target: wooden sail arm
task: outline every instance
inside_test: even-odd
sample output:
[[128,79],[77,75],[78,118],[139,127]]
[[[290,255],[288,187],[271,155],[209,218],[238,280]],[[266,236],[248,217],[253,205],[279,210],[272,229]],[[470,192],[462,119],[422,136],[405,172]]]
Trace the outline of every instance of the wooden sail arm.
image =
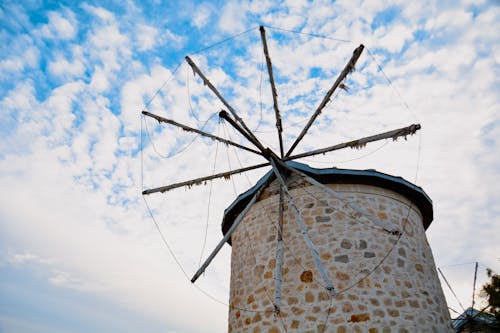
[[421,128],[420,124],[414,124],[409,126],[375,135],[366,137],[360,139],[347,142],[328,147],[286,157],[282,160],[293,160],[301,158],[306,157],[322,154],[332,151],[338,150],[346,148],[352,148],[357,149],[362,148],[368,143],[391,138],[395,141],[400,137],[404,137],[415,134]]
[[322,279],[325,284],[325,289],[329,292],[330,296],[335,296],[335,289],[332,282],[329,277],[326,270],[323,265],[320,258],[319,253],[311,239],[308,233],[307,227],[297,207],[294,202],[283,177],[278,168],[277,163],[274,158],[271,158],[270,161],[274,172],[287,197],[288,206],[292,211],[295,217],[295,220],[308,247],[311,253],[313,260],[318,271]]
[[237,174],[256,169],[268,166],[271,164],[269,163],[263,163],[252,166],[229,171],[216,174],[191,180],[173,184],[154,188],[145,190],[141,194],[146,195],[159,192],[163,193],[180,187],[186,186],[190,187],[194,185],[198,185],[210,180],[221,178],[229,179],[231,175]]
[[[253,137],[249,135],[246,131],[233,120],[225,110],[221,110],[219,113],[219,117],[224,120],[225,120],[234,128],[240,133],[251,143],[257,147],[259,147],[259,143],[255,141]],[[262,150],[262,155],[265,151],[266,150]]]
[[355,49],[351,58],[330,89],[327,93],[322,101],[312,116],[286,154],[285,157],[289,157],[295,148],[298,144],[303,138],[312,124],[330,100],[334,92],[337,88],[342,82],[348,74],[354,70],[355,65],[363,50],[364,46],[362,44],[357,48]]
[[253,134],[251,130],[247,127],[243,120],[239,117],[233,107],[225,100],[217,89],[210,81],[201,71],[189,56],[184,57],[188,63],[196,74],[198,74],[203,81],[204,85],[206,85],[219,99],[227,108],[236,120],[255,141],[260,151],[265,149],[259,141]]
[[265,30],[263,26],[260,26],[260,32],[266,61],[271,89],[273,100],[273,105],[275,113],[276,121],[276,127],[278,132],[278,136],[280,148],[280,155],[282,159],[284,155],[284,149],[283,145],[282,132],[283,131],[281,118],[280,113],[278,106],[277,95],[277,90],[276,90],[271,60],[267,44]]
[[231,141],[222,138],[205,132],[188,126],[166,118],[154,114],[147,111],[142,111],[142,115],[143,114],[150,117],[155,119],[159,122],[169,124],[174,126],[179,127],[185,131],[196,133],[203,136],[207,137],[211,139],[219,141],[228,145],[231,145],[250,152],[260,155],[262,155],[262,153],[256,150],[252,149]]
[[203,274],[206,269],[211,262],[215,257],[226,242],[228,241],[232,234],[243,220],[245,216],[252,206],[253,206],[264,189],[267,187],[268,183],[266,182],[259,188],[250,201],[246,206],[242,212],[240,213],[222,239],[202,265],[197,271],[192,278],[191,281],[193,283],[198,279],[201,274]]
[[278,226],[276,253],[275,283],[274,300],[275,313],[279,315],[281,308],[281,299],[282,283],[283,277],[282,270],[284,253],[283,230],[284,208],[284,190],[282,186],[280,186],[279,199]]

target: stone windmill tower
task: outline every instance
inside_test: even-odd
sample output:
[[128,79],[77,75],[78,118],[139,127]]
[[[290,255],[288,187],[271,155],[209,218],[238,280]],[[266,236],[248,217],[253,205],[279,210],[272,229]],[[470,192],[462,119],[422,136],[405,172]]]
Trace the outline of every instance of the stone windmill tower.
[[216,136],[145,111],[142,113],[161,122],[176,126],[262,156],[266,161],[261,164],[180,183],[144,190],[143,195],[166,191],[267,166],[272,168],[252,188],[240,195],[225,211],[222,226],[224,237],[192,278],[194,284],[225,243],[232,245],[231,278],[228,331],[236,332],[452,332],[450,318],[438,278],[433,258],[425,233],[433,218],[432,201],[421,188],[403,179],[372,170],[316,169],[293,161],[299,158],[321,154],[344,148],[358,148],[375,141],[409,136],[421,128],[418,124],[308,152],[294,155],[293,151],[326,105],[337,88],[345,88],[344,79],[352,71],[363,50],[363,45],[359,46],[298,137],[286,153],[283,144],[281,119],[271,63],[264,30],[262,26],[260,30],[273,98],[280,152],[276,153],[264,146],[191,59],[186,57],[187,62],[230,112],[221,111],[219,115],[247,139],[252,148]]

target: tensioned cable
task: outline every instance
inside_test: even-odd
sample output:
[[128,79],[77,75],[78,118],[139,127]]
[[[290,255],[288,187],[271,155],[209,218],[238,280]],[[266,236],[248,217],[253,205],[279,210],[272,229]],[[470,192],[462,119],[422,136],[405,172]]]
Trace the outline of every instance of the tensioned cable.
[[[201,121],[194,111],[191,101],[190,84],[190,71],[188,67],[186,67],[186,79],[187,97],[190,115],[195,119],[197,123],[204,123],[209,119]],[[213,113],[209,118],[214,116],[217,113]]]
[[383,75],[393,90],[394,90],[404,106],[412,115],[419,123],[419,120],[417,116],[410,108],[408,104],[402,96],[399,91],[386,74],[382,67],[381,66],[377,61],[372,53],[369,48],[365,47],[369,55],[375,63],[376,64],[378,69]]
[[[163,243],[167,247],[168,251],[181,271],[188,281],[190,281],[190,277],[187,274],[184,268],[173,251],[162,231],[149,205],[148,204],[146,199],[144,195],[142,195],[149,214],[153,221],[158,232],[159,233]],[[213,296],[201,288],[197,285],[193,283],[190,284],[196,288],[196,289],[209,298],[214,301],[229,308],[229,305]],[[250,312],[263,312],[261,311],[256,311],[249,309],[245,309],[233,306],[233,308],[243,311]]]
[[[201,134],[196,134],[190,142],[176,152],[165,155],[162,154],[158,151],[150,133],[146,120],[144,120],[147,135],[150,142],[153,150],[160,158],[167,159],[171,158],[179,154],[184,152],[187,148],[189,148],[200,135]],[[213,113],[205,122],[199,130],[203,130],[208,123],[213,117],[217,115],[217,113]]]
[[198,122],[199,122],[199,119],[194,112],[191,102],[190,87],[190,71],[188,67],[186,67],[186,87],[187,97],[190,115]]
[[254,30],[256,30],[259,28],[255,27],[233,35],[227,38],[210,45],[203,48],[197,51],[191,53],[189,53],[193,55],[195,54],[199,54],[204,52],[210,49],[220,45],[237,38]]
[[[142,195],[144,201],[149,214],[153,221],[158,232],[159,233],[163,243],[167,247],[168,251],[181,271],[188,281],[190,281],[190,278],[182,265],[173,251],[162,231],[146,199],[144,195]],[[225,302],[224,302],[213,296],[201,288],[197,285],[193,283],[190,284],[195,287],[195,288],[209,298],[218,303],[226,307],[231,306]],[[256,310],[245,308],[239,307],[232,305],[231,308],[246,312],[259,313],[272,313],[274,310],[268,311]]]
[[309,36],[311,37],[325,39],[330,40],[347,43],[351,43],[354,41],[349,40],[336,38],[324,35],[309,33],[293,30],[286,29],[282,28],[265,25],[262,25],[265,27],[274,30],[292,33],[296,34]]
[[156,91],[150,99],[145,103],[144,108],[145,109],[147,109],[152,102],[157,96],[160,92],[170,80],[172,80],[174,76],[179,69],[183,63],[182,61],[180,62],[179,62],[175,68],[171,73],[171,74],[164,82]]
[[[403,221],[402,228],[401,232],[392,246],[387,252],[380,262],[368,272],[365,276],[354,283],[350,286],[338,293],[339,294],[343,293],[353,288],[359,284],[367,278],[377,270],[386,260],[398,244],[401,239],[405,233],[406,226],[409,222],[409,216],[413,207],[413,201],[410,201],[406,217]],[[417,151],[417,155],[416,168],[414,180],[414,187],[416,187],[416,183],[418,175],[420,165],[421,151],[421,135],[419,135],[419,143]]]
[[[212,195],[213,182],[211,179],[209,187],[209,193],[207,205],[207,213],[205,226],[204,237],[203,243],[199,259],[198,267],[199,266],[201,267],[203,257],[206,245],[207,239],[209,222],[210,214],[211,201]],[[217,140],[216,147],[214,161],[212,171],[212,175],[214,175],[215,174],[217,158],[218,154],[219,147],[219,143]],[[220,122],[219,120],[217,132],[217,136],[219,136],[220,128]]]
[[[409,222],[409,217],[414,205],[412,200],[410,201],[406,217],[403,221],[402,228],[401,232],[392,246],[387,252],[386,254],[377,265],[370,270],[365,276],[354,283],[350,286],[346,288],[338,293],[339,294],[343,293],[353,288],[359,284],[367,278],[377,270],[386,260],[398,244],[401,239],[405,233],[406,226]],[[420,166],[421,152],[421,134],[419,134],[419,142],[417,151],[417,155],[416,168],[413,186],[416,188],[416,183]]]
[[[438,266],[441,268],[446,268],[460,266],[475,264],[477,262],[475,261],[472,262],[458,263],[455,264],[443,265]],[[488,267],[484,265],[479,262],[478,263],[478,264],[486,268]]]
[[[231,36],[225,39],[205,47],[199,50],[192,53],[190,54],[200,54],[207,50],[208,50],[222,44],[234,39],[247,33],[253,30],[255,30],[258,28],[252,28],[237,34]],[[145,104],[145,108],[147,108],[160,92],[165,86],[173,77],[174,75],[180,67],[184,62],[185,61],[180,61],[175,68],[168,79],[161,85],[159,89],[157,89],[155,93]]]

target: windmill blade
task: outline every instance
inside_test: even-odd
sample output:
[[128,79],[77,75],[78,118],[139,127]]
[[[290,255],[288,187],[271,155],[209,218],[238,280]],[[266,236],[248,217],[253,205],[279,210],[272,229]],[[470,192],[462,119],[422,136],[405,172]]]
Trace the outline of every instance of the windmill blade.
[[273,105],[275,113],[276,121],[276,125],[277,129],[280,148],[280,155],[282,159],[284,155],[283,141],[282,136],[282,125],[280,113],[278,106],[277,95],[274,79],[273,73],[272,64],[269,53],[267,44],[265,30],[263,26],[260,26],[260,31],[264,52],[266,58],[266,62],[269,76],[269,78],[273,100]]
[[465,308],[464,307],[460,301],[449,283],[439,267],[438,266],[438,271],[442,277],[448,287],[454,296],[458,303],[461,307],[464,312],[465,312]]
[[473,283],[472,303],[471,307],[474,308],[475,302],[475,293],[477,277],[478,263],[477,261],[475,264],[474,280]]
[[353,148],[358,149],[364,147],[368,143],[390,138],[391,138],[395,141],[400,137],[404,137],[415,134],[417,130],[420,130],[421,128],[420,124],[414,124],[409,126],[375,135],[366,137],[360,139],[347,142],[328,147],[290,156],[284,158],[285,161],[297,159],[326,153],[331,151],[338,150],[346,148]]
[[279,200],[278,230],[277,237],[276,260],[275,279],[275,287],[274,298],[275,300],[274,305],[275,309],[275,313],[279,314],[281,305],[281,294],[282,274],[282,270],[284,251],[283,233],[283,229],[284,197],[284,189],[280,185]]
[[339,86],[348,74],[354,70],[355,65],[361,54],[364,48],[363,43],[357,48],[355,49],[351,58],[330,89],[327,93],[322,101],[304,128],[290,148],[284,157],[289,157],[295,148],[298,144],[303,138],[312,124],[330,100],[330,99],[334,92]]
[[184,57],[188,63],[196,74],[198,74],[202,79],[204,84],[208,86],[211,91],[218,97],[221,102],[225,105],[236,120],[245,130],[250,137],[252,137],[255,142],[257,147],[262,151],[265,149],[259,141],[253,134],[251,130],[247,127],[243,120],[238,116],[236,112],[226,100],[222,96],[216,88],[210,81],[201,71],[189,56]]
[[288,205],[291,209],[295,217],[295,220],[308,247],[311,253],[314,262],[317,269],[325,284],[325,288],[331,296],[335,296],[335,289],[332,282],[328,276],[327,272],[322,263],[320,259],[319,254],[307,231],[307,227],[297,207],[293,201],[285,182],[275,162],[274,158],[271,158],[270,161],[272,165],[273,172],[274,172],[287,197]]
[[189,187],[194,185],[198,185],[204,182],[215,179],[220,178],[228,178],[232,175],[264,167],[270,165],[270,163],[263,163],[252,166],[215,174],[211,176],[202,177],[195,179],[169,185],[154,188],[145,190],[141,194],[146,195],[159,192],[163,193],[170,190],[185,186]]
[[231,145],[247,151],[251,152],[255,154],[262,155],[260,152],[231,141],[219,137],[202,131],[188,126],[177,122],[146,111],[142,111],[142,115],[143,114],[150,117],[155,119],[161,123],[164,123],[179,127],[185,131],[197,133],[198,134],[209,138],[215,140],[219,141],[228,145]]
[[382,220],[376,216],[368,212],[355,203],[347,199],[339,193],[322,183],[292,167],[291,167],[280,161],[277,161],[279,165],[297,174],[303,178],[312,185],[314,185],[319,187],[334,197],[347,205],[353,209],[360,217],[364,217],[366,219],[370,222],[378,225],[388,232],[394,234],[400,234],[401,232],[397,227],[388,222]]
[[255,203],[262,192],[267,186],[269,182],[266,182],[258,189],[250,201],[243,210],[234,221],[230,229],[226,233],[223,238],[218,244],[203,264],[194,275],[191,280],[193,284],[205,270],[223,246],[229,239],[238,226],[244,218],[246,214]]
[[[233,120],[225,110],[221,110],[219,113],[219,117],[225,120],[247,139],[250,142],[256,146],[259,147],[259,143],[255,141],[253,137],[249,135],[246,131]],[[264,153],[264,150],[261,151]]]

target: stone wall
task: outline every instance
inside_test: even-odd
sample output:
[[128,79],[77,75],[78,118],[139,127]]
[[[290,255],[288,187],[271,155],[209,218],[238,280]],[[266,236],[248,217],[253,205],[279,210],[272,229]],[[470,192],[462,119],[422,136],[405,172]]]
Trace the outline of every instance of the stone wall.
[[337,292],[336,296],[330,297],[316,268],[311,254],[298,227],[291,211],[286,207],[283,231],[285,246],[284,256],[281,311],[279,315],[274,314],[274,300],[277,234],[278,186],[273,182],[250,211],[232,236],[231,286],[230,293],[229,332],[399,332],[452,332],[450,318],[435,268],[434,260],[423,229],[421,213],[404,197],[386,189],[365,185],[331,184],[327,186],[355,202],[369,212],[399,227],[404,233],[400,238],[385,231],[373,222],[363,220],[351,209],[319,188],[292,178],[289,182],[294,200],[309,230],[309,234],[317,248],[322,261]]

